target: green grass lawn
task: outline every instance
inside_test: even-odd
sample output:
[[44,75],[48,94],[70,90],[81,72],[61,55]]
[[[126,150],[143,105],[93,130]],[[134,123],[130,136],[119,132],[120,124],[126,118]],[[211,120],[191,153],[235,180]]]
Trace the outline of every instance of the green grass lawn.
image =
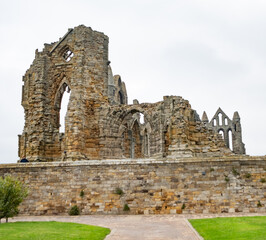
[[263,217],[242,217],[222,218],[200,219],[194,219],[189,221],[192,225],[205,240],[266,240],[266,217],[262,216]]
[[92,226],[83,224],[72,223],[56,222],[16,222],[14,223],[4,223],[0,224],[0,239],[7,240],[68,240],[78,240],[76,239],[83,240],[100,240],[104,239],[107,234],[111,233],[109,229],[96,226]]

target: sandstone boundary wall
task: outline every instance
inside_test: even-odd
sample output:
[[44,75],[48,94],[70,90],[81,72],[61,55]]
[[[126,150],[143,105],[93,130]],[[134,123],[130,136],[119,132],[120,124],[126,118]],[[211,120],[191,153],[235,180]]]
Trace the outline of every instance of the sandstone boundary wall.
[[[70,207],[77,204],[81,210],[81,214],[163,214],[198,213],[245,212],[266,212],[266,182],[266,157],[231,156],[233,157],[209,158],[191,158],[183,160],[130,159],[118,160],[98,160],[67,162],[48,162],[42,163],[38,162],[22,164],[0,164],[0,176],[12,175],[17,177],[27,185],[30,191],[29,196],[21,205],[20,214],[38,215],[67,214]],[[122,210],[127,203],[130,209],[126,212]]]

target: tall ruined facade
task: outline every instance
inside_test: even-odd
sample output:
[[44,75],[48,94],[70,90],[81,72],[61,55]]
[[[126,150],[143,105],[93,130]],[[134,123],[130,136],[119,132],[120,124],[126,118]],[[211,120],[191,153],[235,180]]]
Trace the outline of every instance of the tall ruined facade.
[[[95,31],[82,25],[69,30],[58,42],[46,44],[42,52],[35,51],[35,59],[23,78],[24,85],[22,91],[22,103],[25,113],[25,124],[23,132],[19,137],[19,159],[26,158],[30,161],[43,161],[82,160],[115,158],[119,159],[128,158],[167,157],[167,158],[217,156],[234,154],[229,148],[227,131],[232,131],[233,141],[233,152],[237,154],[244,154],[245,150],[241,135],[240,117],[236,112],[232,122],[221,110],[216,114],[223,113],[223,119],[227,118],[227,122],[217,126],[213,123],[219,116],[215,116],[209,123],[206,114],[200,119],[196,111],[192,109],[188,101],[176,96],[165,96],[163,101],[155,103],[145,103],[139,104],[137,99],[132,105],[128,105],[126,86],[119,75],[113,76],[108,55],[108,37],[102,33]],[[65,133],[60,133],[60,113],[62,97],[65,91],[71,92],[65,119]],[[223,137],[217,132],[224,131]]]

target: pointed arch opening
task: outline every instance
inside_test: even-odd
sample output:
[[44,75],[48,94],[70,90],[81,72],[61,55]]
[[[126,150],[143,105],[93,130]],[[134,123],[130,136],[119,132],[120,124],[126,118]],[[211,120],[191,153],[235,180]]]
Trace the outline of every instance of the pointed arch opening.
[[144,124],[145,122],[144,114],[142,113],[140,113],[139,118],[140,124]]
[[228,145],[231,151],[233,150],[233,146],[232,141],[233,143],[232,131],[230,128],[228,131]]
[[150,151],[151,145],[150,141],[151,137],[151,126],[149,122],[149,116],[145,112],[140,109],[134,109],[136,108],[130,110],[125,114],[121,124],[119,128],[119,135],[121,136],[121,140],[122,154],[124,157],[131,158],[138,158],[149,157],[151,153]]
[[219,113],[218,116],[218,124],[219,126],[223,125],[223,121],[222,116],[223,118],[222,113]]
[[140,158],[142,157],[141,150],[141,143],[140,128],[138,122],[139,121],[135,121],[133,126],[132,129],[131,146],[131,150],[130,154],[131,158]]
[[223,137],[221,138],[225,139],[224,132],[224,130],[221,129],[217,132]]
[[216,119],[213,119],[213,126],[216,126],[217,124],[217,123]]
[[226,116],[225,120],[225,124],[227,127],[228,123],[228,118]]
[[65,91],[63,94],[63,96],[61,102],[61,106],[59,116],[60,120],[60,124],[59,131],[61,133],[65,133],[65,125],[67,124],[65,124],[68,107],[68,105],[70,98],[70,92],[72,91]]
[[120,104],[124,104],[125,102],[124,101],[124,97],[122,92],[120,91],[118,92],[119,98],[119,102]]
[[56,95],[55,100],[55,109],[56,119],[58,130],[60,133],[64,133],[65,131],[66,121],[66,117],[68,109],[69,102],[70,100],[71,90],[67,83],[65,82],[63,82],[59,88]]

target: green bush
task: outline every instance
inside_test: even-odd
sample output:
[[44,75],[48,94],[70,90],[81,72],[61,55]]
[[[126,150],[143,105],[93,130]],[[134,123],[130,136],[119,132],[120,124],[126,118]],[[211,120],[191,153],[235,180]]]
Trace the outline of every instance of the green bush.
[[83,198],[85,194],[83,189],[82,191],[81,189],[80,196],[82,198]]
[[129,208],[128,204],[124,204],[123,212],[124,211],[130,211],[130,206]]
[[123,190],[120,188],[116,188],[115,190],[115,194],[122,195],[124,194]]
[[75,215],[79,215],[80,213],[80,211],[77,205],[75,205],[71,207],[69,211],[69,215],[74,216]]
[[251,174],[250,173],[246,173],[245,176],[245,178],[250,178],[251,176]]
[[0,223],[2,218],[5,218],[7,223],[9,218],[17,215],[19,211],[18,208],[19,204],[27,197],[28,193],[27,188],[23,186],[22,182],[10,176],[6,176],[5,178],[0,177]]
[[233,175],[235,176],[239,175],[239,173],[234,167],[232,170]]
[[260,201],[261,200],[258,200],[257,207],[262,207],[262,205]]

